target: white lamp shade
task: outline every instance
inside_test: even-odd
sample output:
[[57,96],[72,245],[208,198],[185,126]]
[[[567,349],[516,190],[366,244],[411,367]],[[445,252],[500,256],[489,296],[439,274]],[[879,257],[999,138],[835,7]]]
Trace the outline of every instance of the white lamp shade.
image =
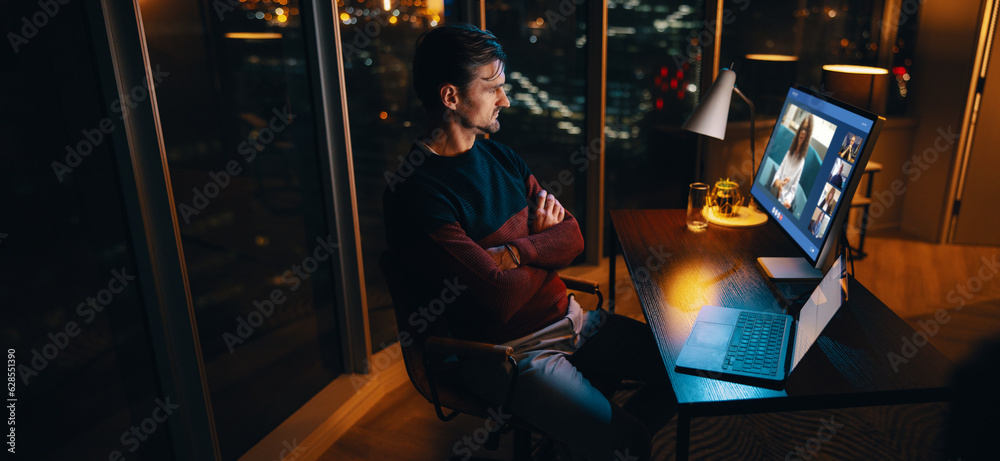
[[728,69],[722,69],[718,77],[694,112],[684,124],[682,129],[719,139],[724,139],[729,113],[729,109],[735,83],[736,74]]

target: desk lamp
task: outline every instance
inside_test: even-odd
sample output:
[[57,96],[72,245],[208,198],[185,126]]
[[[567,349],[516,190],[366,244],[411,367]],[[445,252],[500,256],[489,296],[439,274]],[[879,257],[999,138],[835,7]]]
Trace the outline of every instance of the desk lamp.
[[[724,67],[702,101],[682,127],[682,129],[718,139],[724,139],[728,119],[730,103],[734,92],[744,100],[750,108],[751,146],[751,174],[750,185],[756,176],[755,155],[755,109],[753,104],[735,85],[736,73]],[[767,220],[767,215],[760,212],[750,196],[749,188],[746,197],[748,206],[735,206],[733,216],[722,216],[715,213],[710,206],[705,208],[705,214],[709,222],[728,227],[752,227],[764,224]]]

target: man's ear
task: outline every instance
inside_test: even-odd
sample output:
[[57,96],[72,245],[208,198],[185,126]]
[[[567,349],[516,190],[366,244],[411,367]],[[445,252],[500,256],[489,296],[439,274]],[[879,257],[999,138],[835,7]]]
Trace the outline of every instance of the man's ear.
[[441,101],[444,107],[451,110],[456,110],[459,102],[459,90],[455,85],[449,84],[443,84],[440,89],[440,95]]

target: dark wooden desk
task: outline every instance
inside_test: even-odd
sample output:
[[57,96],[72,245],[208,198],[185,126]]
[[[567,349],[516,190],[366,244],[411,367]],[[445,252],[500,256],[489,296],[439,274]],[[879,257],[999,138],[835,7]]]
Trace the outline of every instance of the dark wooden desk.
[[[692,232],[685,225],[685,210],[612,210],[613,246],[618,241],[645,316],[655,336],[678,401],[677,459],[687,459],[691,417],[944,401],[948,399],[948,377],[953,364],[928,342],[909,358],[903,352],[903,338],[914,339],[915,331],[853,277],[849,280],[849,301],[843,305],[817,342],[786,381],[783,390],[773,390],[699,376],[676,372],[674,364],[703,304],[782,312],[779,294],[786,288],[769,283],[755,259],[759,256],[799,256],[774,222],[752,229],[733,229],[710,225],[706,231]],[[615,253],[611,258],[610,303],[614,302]],[[891,363],[890,354],[896,354],[907,363]]]

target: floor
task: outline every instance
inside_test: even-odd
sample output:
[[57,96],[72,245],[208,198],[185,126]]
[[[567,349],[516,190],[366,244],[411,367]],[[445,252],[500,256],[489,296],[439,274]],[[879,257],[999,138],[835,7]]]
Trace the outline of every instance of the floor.
[[[854,263],[854,276],[915,328],[926,330],[933,345],[956,363],[965,359],[982,339],[1000,334],[1000,278],[995,277],[1000,267],[1000,248],[933,244],[914,240],[895,232],[870,233],[865,245],[868,257]],[[907,422],[907,436],[923,442],[931,450],[939,449],[942,437],[940,415],[945,410],[941,407],[875,407],[830,413],[798,412],[771,419],[753,416],[736,419],[704,418],[692,427],[692,434],[705,433],[702,443],[692,439],[692,448],[719,446],[714,437],[720,433],[742,433],[745,439],[759,442],[739,447],[752,457],[772,457],[774,453],[783,454],[787,447],[772,447],[746,434],[792,427],[815,433],[826,417],[849,423],[844,431],[855,431],[854,435],[840,437],[826,444],[821,452],[810,451],[811,445],[801,445],[805,452],[791,454],[826,459],[855,455],[854,449],[874,456],[911,457],[912,443],[900,443],[898,423]],[[448,422],[438,421],[430,405],[407,383],[385,398],[339,440],[321,459],[342,461],[363,460],[441,460],[456,456],[461,459],[467,454],[509,460],[511,436],[503,437],[499,451],[492,452],[481,449],[475,441],[476,430],[483,427],[483,420],[464,416]],[[619,260],[617,278],[617,312],[642,320],[642,314],[628,280],[623,263]],[[565,273],[600,281],[606,293],[608,262],[606,258],[600,266],[580,266],[567,269]],[[672,424],[657,433],[654,444],[664,454],[657,459],[673,459]],[[947,309],[948,322],[932,321],[939,309]],[[782,437],[767,437],[777,444]]]

